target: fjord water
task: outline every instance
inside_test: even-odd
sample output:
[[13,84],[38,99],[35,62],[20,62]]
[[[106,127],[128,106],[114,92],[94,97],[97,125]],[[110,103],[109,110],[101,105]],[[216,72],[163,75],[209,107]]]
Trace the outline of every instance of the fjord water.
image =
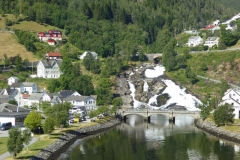
[[240,145],[220,140],[217,138],[209,135],[197,129],[194,125],[193,118],[189,117],[176,117],[175,124],[169,123],[167,117],[159,115],[155,115],[151,117],[151,122],[147,123],[141,116],[134,115],[130,115],[125,123],[123,123],[116,127],[104,133],[88,139],[79,142],[69,153],[66,159],[71,160],[79,160],[77,159],[86,160],[235,160],[240,159]]

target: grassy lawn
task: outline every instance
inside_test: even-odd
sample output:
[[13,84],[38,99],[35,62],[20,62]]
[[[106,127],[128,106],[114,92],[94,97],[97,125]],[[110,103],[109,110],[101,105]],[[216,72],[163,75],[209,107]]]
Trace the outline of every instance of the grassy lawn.
[[[59,129],[55,129],[51,135],[42,135],[40,136],[40,140],[29,146],[28,150],[27,151],[25,147],[24,149],[21,153],[17,155],[17,159],[28,159],[33,156],[37,155],[40,151],[51,144],[56,140],[61,137],[61,135],[67,132],[72,130],[76,130],[82,128],[95,125],[100,123],[104,123],[113,118],[110,116],[107,117],[104,117],[100,119],[99,119],[95,122],[91,122],[87,123],[83,122],[84,123],[78,123],[72,124],[67,128]],[[6,159],[7,160],[13,160],[13,157],[11,156]],[[39,138],[39,135],[35,135],[36,138]],[[3,148],[1,144],[0,146],[0,149]],[[3,146],[6,148],[6,145]],[[7,151],[5,149],[5,151],[3,153]],[[1,143],[1,138],[0,141]],[[5,144],[7,143],[6,141]],[[7,142],[7,139],[6,140]]]
[[32,52],[27,51],[25,47],[22,45],[18,43],[17,39],[14,34],[8,33],[0,32],[0,45],[1,43],[0,50],[0,59],[4,59],[4,54],[7,54],[8,57],[16,56],[16,55],[20,54],[20,56],[24,59],[28,58],[29,61],[37,61],[37,59],[33,54]]
[[23,21],[18,24],[14,24],[14,25],[9,27],[9,28],[14,29],[16,29],[28,31],[38,32],[42,32],[46,31],[45,32],[51,29],[61,30],[59,28],[49,25],[43,25],[36,23],[38,22],[30,21]]
[[7,152],[7,146],[6,148],[7,144],[7,137],[1,137],[0,140],[0,155],[6,152]]

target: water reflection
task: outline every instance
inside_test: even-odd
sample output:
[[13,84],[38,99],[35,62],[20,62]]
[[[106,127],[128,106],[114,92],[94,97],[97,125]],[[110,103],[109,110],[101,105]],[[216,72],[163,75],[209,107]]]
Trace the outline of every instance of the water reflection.
[[192,118],[188,117],[176,117],[175,124],[169,123],[167,117],[160,115],[155,115],[151,117],[151,122],[144,121],[143,117],[135,115],[130,115],[126,121],[126,123],[123,123],[115,128],[99,136],[85,140],[72,150],[68,156],[67,160],[73,160],[77,159],[86,160],[155,160],[207,160],[235,160],[240,159],[239,152],[239,145],[225,142],[204,133],[194,127]]

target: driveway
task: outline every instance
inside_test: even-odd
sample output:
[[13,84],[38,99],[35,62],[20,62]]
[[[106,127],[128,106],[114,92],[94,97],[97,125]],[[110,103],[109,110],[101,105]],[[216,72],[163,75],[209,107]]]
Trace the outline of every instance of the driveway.
[[5,131],[0,131],[0,137],[8,137],[8,130],[3,130]]
[[[5,131],[0,131],[0,137],[8,137],[9,136],[8,131],[9,130],[3,130]],[[7,152],[1,155],[0,156],[0,160],[2,160],[9,157],[10,156],[12,155],[8,152]],[[39,140],[38,138],[33,137],[29,145],[29,146]]]

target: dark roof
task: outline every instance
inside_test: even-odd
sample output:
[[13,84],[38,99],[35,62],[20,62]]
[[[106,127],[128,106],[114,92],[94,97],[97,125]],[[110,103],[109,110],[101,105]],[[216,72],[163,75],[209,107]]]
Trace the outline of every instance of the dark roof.
[[19,91],[16,89],[6,89],[8,95],[12,95],[16,90]]
[[17,112],[18,109],[18,112],[30,112],[30,110],[20,107],[18,107],[18,106],[7,103],[2,103],[4,104],[0,104],[0,112]]
[[69,96],[64,99],[66,101],[83,101],[91,96]]
[[72,95],[75,91],[67,90],[63,90],[58,93],[61,95],[62,95],[63,99],[67,97]]
[[11,87],[21,87],[22,83],[12,83]]
[[28,115],[30,113],[28,112],[0,112],[0,117],[12,117],[24,115]]
[[45,60],[41,60],[41,61],[45,68],[51,68],[56,62],[60,67],[62,60],[61,59],[57,59],[51,60],[53,59],[47,60],[49,59]]

